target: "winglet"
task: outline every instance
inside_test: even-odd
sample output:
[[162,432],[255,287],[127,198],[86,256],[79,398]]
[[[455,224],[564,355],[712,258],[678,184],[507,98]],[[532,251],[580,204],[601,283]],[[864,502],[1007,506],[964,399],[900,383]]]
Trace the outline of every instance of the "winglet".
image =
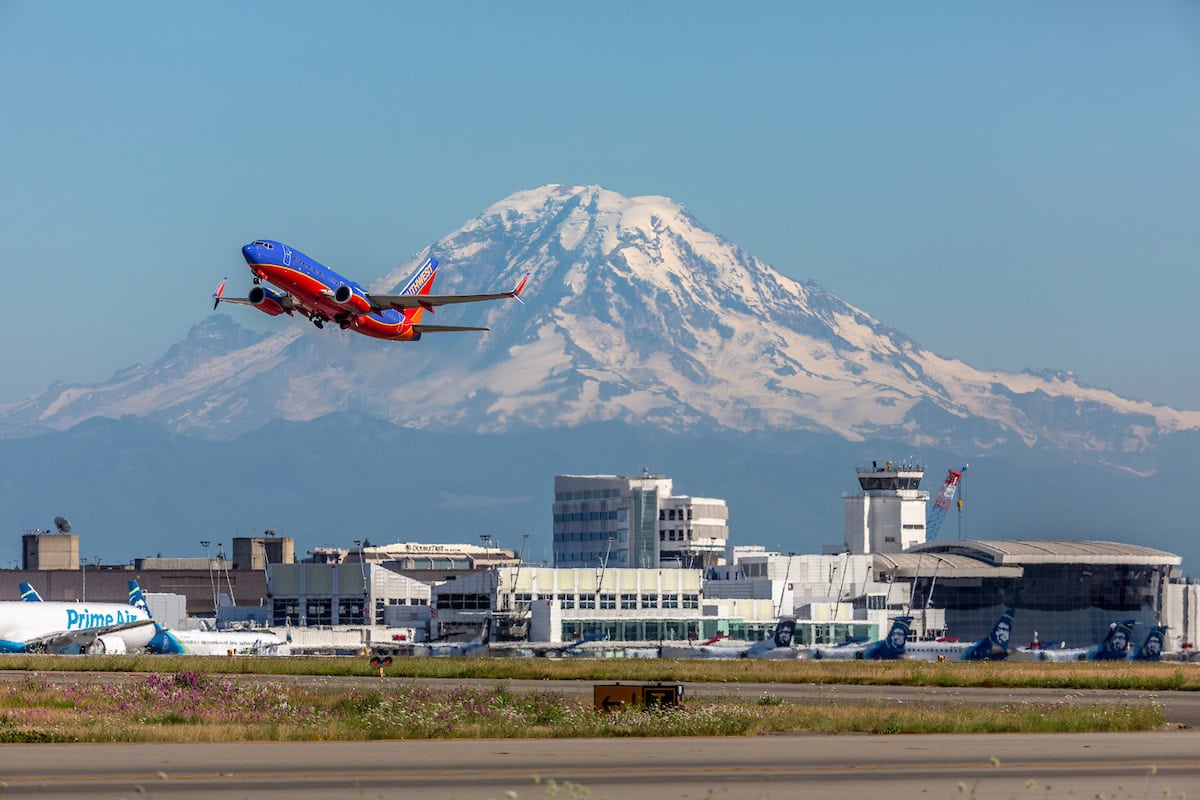
[[526,272],[515,289],[509,294],[515,299],[524,304],[524,300],[521,300],[520,296],[528,280],[530,273]]
[[215,310],[221,300],[226,283],[228,277],[224,277],[220,283],[217,289],[213,294],[214,302],[213,309]]

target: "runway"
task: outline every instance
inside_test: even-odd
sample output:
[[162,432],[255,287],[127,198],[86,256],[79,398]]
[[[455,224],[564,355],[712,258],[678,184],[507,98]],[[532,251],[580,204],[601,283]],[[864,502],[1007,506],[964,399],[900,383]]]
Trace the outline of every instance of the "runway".
[[275,798],[430,798],[466,800],[545,797],[644,800],[697,800],[708,797],[736,800],[805,797],[976,798],[1177,797],[1200,786],[1200,732],[1163,733],[919,736],[783,736],[719,739],[466,740],[428,742],[70,745],[0,745],[0,796],[16,798]]

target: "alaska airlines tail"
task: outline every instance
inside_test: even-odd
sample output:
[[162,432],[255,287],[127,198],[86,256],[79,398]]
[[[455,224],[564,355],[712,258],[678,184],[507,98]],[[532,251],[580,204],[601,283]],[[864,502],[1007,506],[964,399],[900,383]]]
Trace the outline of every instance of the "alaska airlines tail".
[[963,654],[963,660],[996,660],[1005,658],[1008,653],[1008,649],[1011,638],[1015,609],[1010,608],[1004,611],[998,619],[989,634],[978,641]]
[[1164,625],[1153,625],[1149,631],[1143,644],[1133,650],[1130,656],[1130,660],[1139,660],[1158,661],[1165,647],[1165,633],[1168,627]]
[[745,658],[795,658],[798,654],[793,649],[792,644],[796,622],[794,618],[782,618],[778,621],[772,638],[752,644],[745,652]]
[[1129,644],[1135,620],[1126,620],[1111,622],[1106,638],[1086,654],[1086,660],[1114,660],[1125,659],[1129,657]]
[[[403,289],[398,294],[403,295],[426,295],[430,294],[436,275],[438,267],[438,261],[430,255],[423,263]],[[404,310],[404,322],[414,325],[420,321],[426,308],[420,306]]]
[[19,587],[21,600],[27,602],[42,602],[42,598],[30,584],[24,582],[20,582]]
[[893,624],[886,638],[872,643],[864,648],[860,655],[862,659],[896,659],[904,657],[905,651],[913,617],[909,616],[898,616],[893,620]]

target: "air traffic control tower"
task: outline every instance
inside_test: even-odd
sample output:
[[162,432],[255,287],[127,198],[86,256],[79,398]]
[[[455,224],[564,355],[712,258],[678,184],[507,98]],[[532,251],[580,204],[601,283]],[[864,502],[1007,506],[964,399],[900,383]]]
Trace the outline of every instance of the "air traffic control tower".
[[874,461],[870,467],[857,467],[857,476],[862,492],[844,495],[844,541],[847,551],[852,554],[883,553],[895,553],[926,542],[926,511],[929,493],[919,489],[925,469],[923,465],[910,462],[897,463],[888,461],[881,465]]

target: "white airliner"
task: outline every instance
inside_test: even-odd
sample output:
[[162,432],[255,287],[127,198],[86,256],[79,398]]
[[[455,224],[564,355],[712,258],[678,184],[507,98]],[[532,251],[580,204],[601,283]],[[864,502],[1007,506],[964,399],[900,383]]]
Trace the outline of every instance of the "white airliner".
[[790,659],[798,657],[799,651],[792,646],[795,624],[795,620],[791,618],[781,618],[777,623],[773,636],[768,639],[747,645],[722,645],[710,642],[694,645],[663,645],[660,651],[660,658],[677,659],[737,659],[742,658],[765,659]]
[[1014,609],[1008,609],[1003,612],[987,635],[974,642],[956,642],[938,641],[909,643],[906,647],[906,657],[914,659],[931,660],[943,659],[968,661],[987,660],[1000,660],[1006,658],[1009,652],[1008,648],[1012,633]]
[[146,646],[150,653],[162,654],[195,655],[221,655],[283,656],[290,655],[290,644],[286,639],[269,630],[228,630],[224,631],[176,630],[162,628]]
[[[22,583],[20,587],[23,600],[19,601],[0,601],[0,653],[41,652],[59,654],[116,654],[139,650],[145,646],[155,634],[156,628],[147,611],[127,604],[107,603],[43,601],[29,585]],[[131,582],[131,595],[137,584]]]

